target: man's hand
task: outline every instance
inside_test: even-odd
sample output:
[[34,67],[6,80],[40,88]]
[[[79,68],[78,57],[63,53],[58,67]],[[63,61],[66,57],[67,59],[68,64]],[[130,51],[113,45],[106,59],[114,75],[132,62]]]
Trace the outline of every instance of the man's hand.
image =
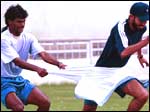
[[57,68],[64,69],[66,69],[64,68],[68,65],[66,65],[61,62],[59,62],[57,66],[59,67]]
[[43,68],[39,68],[37,71],[38,74],[42,77],[46,76],[48,74],[47,70]]
[[140,63],[143,68],[144,68],[144,64],[146,64],[146,66],[149,66],[149,64],[145,58],[143,57],[139,58],[138,58]]
[[146,39],[149,44],[149,36],[147,36]]

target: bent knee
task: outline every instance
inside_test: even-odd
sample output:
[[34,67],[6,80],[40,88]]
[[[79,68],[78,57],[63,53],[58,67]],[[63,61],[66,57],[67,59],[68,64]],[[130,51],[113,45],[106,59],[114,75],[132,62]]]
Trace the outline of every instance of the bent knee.
[[146,102],[148,100],[149,94],[147,91],[144,91],[138,98],[139,101],[142,102]]
[[46,106],[46,107],[50,107],[51,103],[50,100],[46,99],[44,103]]
[[43,107],[49,108],[51,104],[50,100],[48,99],[43,99],[45,100],[41,101],[40,106]]
[[13,111],[23,111],[24,109],[24,105],[22,104],[17,104],[17,105],[10,107]]

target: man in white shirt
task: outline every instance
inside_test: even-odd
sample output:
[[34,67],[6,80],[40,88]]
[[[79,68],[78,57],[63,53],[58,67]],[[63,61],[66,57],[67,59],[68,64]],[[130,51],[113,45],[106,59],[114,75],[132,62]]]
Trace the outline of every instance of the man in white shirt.
[[65,69],[65,65],[53,57],[51,56],[46,52],[44,50],[40,45],[35,37],[31,34],[23,32],[23,31],[25,24],[26,19],[28,15],[27,11],[23,9],[20,5],[15,5],[17,6],[13,6],[9,7],[5,14],[5,21],[6,25],[5,29],[1,32],[1,102],[8,108],[14,111],[23,111],[24,109],[24,105],[29,104],[33,104],[38,106],[38,110],[41,111],[48,111],[50,107],[50,102],[48,97],[39,89],[29,81],[23,78],[20,74],[23,68],[29,70],[37,72],[42,78],[48,74],[47,70],[36,65],[31,64],[27,62],[27,60],[30,53],[33,57],[38,56],[39,56],[46,62],[57,66],[61,69]]

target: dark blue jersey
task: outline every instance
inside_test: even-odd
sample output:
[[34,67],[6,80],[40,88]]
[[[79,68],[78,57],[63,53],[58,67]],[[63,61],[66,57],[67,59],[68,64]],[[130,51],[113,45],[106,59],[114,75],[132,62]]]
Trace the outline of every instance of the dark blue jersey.
[[141,40],[143,34],[146,30],[146,26],[144,29],[133,32],[129,27],[128,20],[124,21],[126,22],[118,22],[112,29],[109,37],[107,41],[103,51],[100,57],[96,63],[96,66],[103,67],[121,67],[125,65],[128,61],[130,57],[131,56],[129,56],[125,58],[121,59],[121,57],[120,55],[123,50],[130,45],[131,45],[135,44]]

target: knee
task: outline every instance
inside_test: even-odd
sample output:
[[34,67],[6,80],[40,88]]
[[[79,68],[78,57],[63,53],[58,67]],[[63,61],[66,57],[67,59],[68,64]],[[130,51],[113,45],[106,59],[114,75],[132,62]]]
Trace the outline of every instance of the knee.
[[45,99],[39,104],[41,104],[40,107],[43,107],[49,109],[51,105],[51,103],[49,99]]
[[18,104],[14,106],[12,106],[12,110],[15,111],[23,111],[24,109],[24,105],[22,104]]
[[51,103],[50,100],[47,99],[45,102],[46,107],[50,108]]
[[146,90],[143,94],[142,92],[142,96],[141,94],[138,99],[139,99],[140,102],[146,102],[148,99],[149,95],[147,91]]

